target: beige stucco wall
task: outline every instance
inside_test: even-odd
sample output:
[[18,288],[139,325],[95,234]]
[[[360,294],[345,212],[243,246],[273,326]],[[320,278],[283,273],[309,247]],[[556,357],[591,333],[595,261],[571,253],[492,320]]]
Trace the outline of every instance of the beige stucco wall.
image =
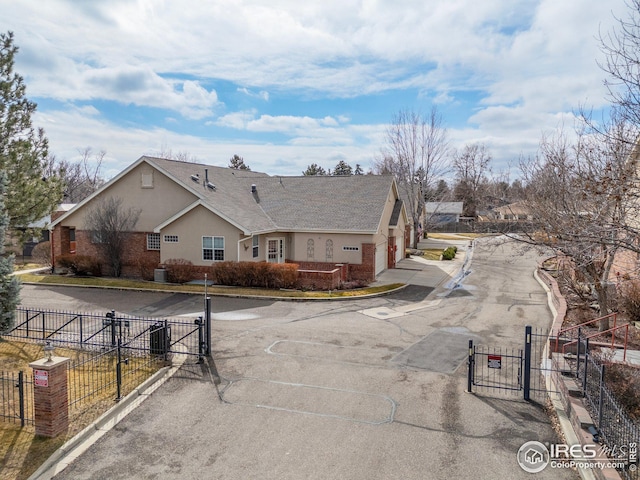
[[[195,265],[210,265],[214,262],[202,259],[202,236],[209,236],[224,237],[225,243],[225,261],[238,261],[238,241],[242,238],[241,231],[202,206],[198,206],[161,230],[161,262],[171,259],[182,258],[190,261]],[[164,235],[178,235],[178,243],[168,243],[164,241]],[[241,260],[251,260],[250,247],[247,251],[248,257],[244,257],[244,249],[241,245],[240,249],[243,254]],[[246,240],[250,246],[252,241]]]
[[[123,199],[124,208],[131,206],[142,210],[135,228],[137,231],[148,232],[152,231],[156,226],[194,202],[197,198],[192,193],[181,187],[161,173],[145,163],[141,163],[125,176],[109,187],[82,209],[71,215],[62,222],[63,226],[75,227],[79,229],[85,229],[84,220],[84,215],[99,198],[115,197]],[[153,188],[142,188],[142,177],[143,173],[151,173],[153,177]]]
[[[296,233],[291,236],[290,248],[286,254],[286,258],[293,261],[316,262],[326,262],[360,264],[362,260],[362,252],[361,247],[362,243],[371,243],[372,235],[342,234],[310,233]],[[307,253],[307,243],[310,238],[314,241],[314,253],[313,257],[309,257]],[[327,240],[333,241],[333,259],[327,258]],[[343,246],[354,247],[358,247],[358,251],[344,251]]]

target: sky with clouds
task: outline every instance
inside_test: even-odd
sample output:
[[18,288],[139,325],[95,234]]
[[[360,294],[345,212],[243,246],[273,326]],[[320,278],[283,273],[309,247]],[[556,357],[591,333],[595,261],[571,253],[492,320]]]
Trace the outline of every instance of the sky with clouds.
[[27,83],[27,96],[39,105],[33,123],[45,130],[56,158],[76,161],[82,148],[107,151],[102,174],[110,178],[144,154],[181,153],[206,164],[225,166],[234,154],[240,155],[253,170],[275,175],[300,175],[311,162],[332,169],[342,159],[367,171],[384,144],[387,125],[401,108],[426,113],[435,105],[443,117],[452,147],[459,149],[468,143],[484,142],[494,158],[493,171],[505,171],[510,164],[515,177],[519,157],[534,155],[541,135],[562,125],[571,126],[574,112],[582,105],[597,112],[608,105],[597,34],[612,30],[616,18],[629,15],[624,0],[309,0],[188,0],[0,0],[0,32],[13,31],[19,51],[15,67]]

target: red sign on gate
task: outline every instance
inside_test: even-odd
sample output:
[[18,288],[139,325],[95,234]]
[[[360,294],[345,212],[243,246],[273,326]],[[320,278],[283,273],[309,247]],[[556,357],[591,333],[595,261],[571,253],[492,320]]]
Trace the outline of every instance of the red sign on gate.
[[46,370],[34,370],[34,382],[35,386],[46,387],[48,387],[48,376],[49,372]]
[[488,354],[488,368],[501,369],[501,355],[490,354],[489,356]]

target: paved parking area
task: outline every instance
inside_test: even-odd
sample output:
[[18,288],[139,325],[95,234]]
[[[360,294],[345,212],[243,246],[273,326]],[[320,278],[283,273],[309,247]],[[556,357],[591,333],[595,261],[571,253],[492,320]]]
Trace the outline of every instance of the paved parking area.
[[[555,441],[555,437],[543,408],[512,397],[489,398],[466,393],[465,357],[468,339],[507,346],[520,345],[525,324],[544,325],[550,321],[545,294],[532,278],[534,259],[500,245],[479,245],[464,284],[465,296],[446,295],[436,284],[427,296],[424,290],[370,299],[312,303],[257,301],[214,300],[214,365],[187,365],[56,478],[83,479],[153,478],[370,479],[532,478],[516,464],[517,449],[528,440]],[[172,298],[133,308],[190,313],[191,300]],[[576,478],[572,471],[544,470],[537,479]],[[212,380],[216,372],[221,377],[218,385]]]

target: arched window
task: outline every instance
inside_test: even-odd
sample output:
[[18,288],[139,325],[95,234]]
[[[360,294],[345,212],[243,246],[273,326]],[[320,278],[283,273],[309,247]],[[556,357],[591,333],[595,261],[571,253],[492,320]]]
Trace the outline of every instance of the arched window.
[[329,239],[329,240],[326,241],[326,261],[332,261],[333,259],[333,241]]

